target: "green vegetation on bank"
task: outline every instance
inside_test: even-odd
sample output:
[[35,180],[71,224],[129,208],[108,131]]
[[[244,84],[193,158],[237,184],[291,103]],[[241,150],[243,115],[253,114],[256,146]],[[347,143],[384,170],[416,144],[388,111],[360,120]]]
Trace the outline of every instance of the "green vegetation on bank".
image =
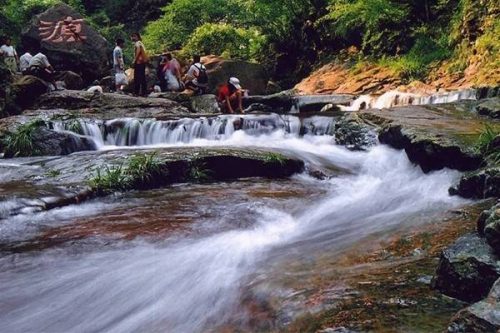
[[499,147],[500,143],[500,126],[490,125],[486,124],[484,128],[480,134],[477,144],[477,148],[485,157],[486,161],[491,165],[496,165],[500,164],[500,151]]
[[[481,63],[479,76],[487,77],[488,73],[500,66],[498,54],[500,26],[498,15],[500,8],[498,1],[489,0],[287,0],[150,0],[139,2],[128,0],[63,0],[84,13],[92,25],[111,41],[118,37],[125,37],[133,30],[142,30],[147,48],[155,52],[165,49],[181,50],[186,57],[195,53],[223,55],[227,57],[261,62],[267,66],[274,79],[281,82],[284,87],[291,86],[320,64],[331,60],[348,48],[358,51],[350,55],[352,64],[370,63],[389,68],[404,80],[423,79],[441,64],[449,73],[458,74],[463,73],[473,58]],[[0,0],[0,33],[8,33],[16,38],[34,15],[62,0]]]
[[134,189],[139,189],[153,187],[155,181],[168,176],[168,170],[164,167],[164,162],[156,153],[133,155],[127,159],[126,165],[108,166],[96,169],[94,175],[89,181],[89,185],[97,192],[105,194],[115,191],[122,191]]
[[35,120],[28,123],[18,126],[15,131],[7,133],[3,140],[4,151],[9,152],[12,156],[16,157],[20,157],[37,156],[39,153],[35,146],[34,137],[34,133],[39,127],[46,126],[46,123],[42,120]]

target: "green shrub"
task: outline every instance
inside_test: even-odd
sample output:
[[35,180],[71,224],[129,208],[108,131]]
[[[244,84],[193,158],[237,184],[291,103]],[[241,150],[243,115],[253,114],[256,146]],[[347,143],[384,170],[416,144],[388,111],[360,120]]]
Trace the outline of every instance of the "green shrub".
[[3,140],[3,144],[5,148],[5,152],[9,154],[8,155],[16,157],[20,157],[35,156],[40,154],[36,147],[33,136],[36,130],[40,127],[46,126],[46,123],[42,120],[35,120],[28,123],[21,125],[13,132],[9,133],[5,136]]
[[212,171],[211,170],[207,168],[205,163],[199,160],[196,159],[191,162],[188,178],[192,181],[196,182],[201,183],[207,182],[211,180]]
[[500,127],[493,125],[486,124],[480,135],[476,144],[478,151],[482,153],[490,164],[500,164],[500,152],[498,148],[492,146],[493,141],[500,135]]
[[92,189],[100,193],[110,193],[114,191],[124,190],[128,190],[130,187],[130,183],[129,179],[125,173],[123,165],[116,166],[111,166],[113,167],[106,166],[103,168],[97,168],[93,177],[89,180],[89,184]]
[[267,153],[264,157],[264,162],[267,164],[278,164],[282,166],[284,165],[286,161],[284,156],[278,153]]
[[212,24],[214,23],[206,23],[195,30],[183,48],[183,53],[192,55],[195,54],[209,54],[222,55],[227,58],[235,58],[247,60],[254,58],[259,52],[265,40],[256,29],[248,29],[238,28],[226,23]]

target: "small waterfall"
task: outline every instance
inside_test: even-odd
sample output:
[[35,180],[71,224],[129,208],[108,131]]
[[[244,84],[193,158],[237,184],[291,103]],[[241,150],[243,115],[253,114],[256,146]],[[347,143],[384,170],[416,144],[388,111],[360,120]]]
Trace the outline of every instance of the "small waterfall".
[[379,109],[390,108],[399,106],[418,105],[427,105],[451,103],[462,100],[476,100],[477,91],[473,89],[468,89],[464,90],[445,93],[439,93],[431,95],[421,95],[410,93],[402,92],[395,90],[387,92],[378,97],[369,95],[363,95],[352,102],[350,106],[345,106],[339,105],[339,108],[343,111],[357,111],[367,109]]
[[149,119],[124,118],[107,121],[98,121],[81,119],[76,127],[75,120],[67,122],[58,122],[53,124],[53,129],[61,131],[73,131],[93,140],[99,150],[107,146],[125,147],[130,146],[143,146],[188,144],[200,139],[212,141],[225,141],[232,137],[235,132],[241,131],[250,136],[258,136],[265,135],[280,131],[291,137],[298,137],[302,135],[333,135],[334,121],[331,117],[313,117],[302,119],[296,116],[272,114],[269,115],[227,115],[210,118],[205,117],[193,119],[185,118],[177,120],[161,121]]

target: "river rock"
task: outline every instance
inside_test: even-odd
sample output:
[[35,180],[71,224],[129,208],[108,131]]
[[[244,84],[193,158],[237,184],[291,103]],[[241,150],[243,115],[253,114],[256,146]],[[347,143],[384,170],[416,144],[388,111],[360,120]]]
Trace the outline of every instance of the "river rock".
[[481,199],[493,197],[500,197],[500,167],[496,166],[488,167],[472,172],[468,173],[463,176],[455,187],[450,188],[450,194],[455,195],[459,195],[465,198],[477,199]]
[[239,60],[229,60],[214,56],[209,56],[202,58],[202,63],[206,66],[209,79],[209,91],[216,94],[218,86],[227,82],[230,77],[235,77],[239,78],[244,89],[247,89],[251,95],[262,95],[266,94],[267,86],[269,79],[269,75],[262,65]]
[[360,151],[366,150],[377,143],[377,138],[375,130],[364,123],[355,113],[344,115],[335,125],[335,140],[337,144],[346,146],[349,150]]
[[484,228],[482,231],[488,243],[494,250],[500,256],[500,203],[490,209],[486,214],[486,218],[484,221]]
[[477,234],[469,234],[460,238],[452,245],[442,252],[439,264],[434,278],[432,282],[432,286],[447,295],[468,302],[476,302],[486,297],[493,284],[500,276],[500,261],[486,241]]
[[[76,152],[81,151],[96,150],[94,143],[87,139],[68,132],[57,132],[42,126],[36,129],[32,134],[32,139],[34,151],[30,152],[20,152],[19,156],[24,156],[28,154],[36,156],[52,156],[67,155]],[[9,150],[4,151],[6,158],[11,158],[15,156],[17,152]]]
[[84,88],[84,82],[81,76],[71,71],[62,71],[64,72],[59,72],[57,76],[55,78],[56,81],[60,81],[64,82],[64,85],[66,89],[75,90],[79,90]]
[[495,282],[495,283],[486,299],[472,305],[461,311],[453,318],[451,323],[448,328],[448,332],[453,333],[467,333],[469,332],[496,333],[500,331],[500,279]]
[[481,115],[489,116],[490,117],[495,119],[499,119],[500,117],[500,97],[494,97],[496,98],[492,98],[481,101],[476,107],[477,112]]
[[34,76],[28,75],[19,77],[14,83],[13,88],[15,96],[15,101],[22,109],[32,106],[35,102],[38,97],[48,92],[49,88],[48,84],[44,81]]
[[165,99],[136,97],[112,93],[95,94],[90,92],[65,90],[50,93],[41,96],[34,107],[35,111],[30,113],[26,112],[25,115],[38,114],[44,111],[39,110],[56,111],[49,113],[56,114],[68,114],[72,113],[81,116],[85,114],[89,116],[95,115],[102,119],[110,119],[124,117],[151,118],[167,118],[173,115],[186,114],[190,113],[188,109],[175,102]]
[[42,49],[55,69],[59,71],[71,71],[81,75],[85,82],[88,84],[95,80],[108,75],[110,66],[108,59],[108,54],[110,50],[108,43],[103,37],[86,22],[83,16],[72,8],[64,3],[60,3],[50,8],[46,11],[34,18],[31,23],[23,33],[22,38],[22,42],[24,46],[35,45],[41,45]]
[[195,96],[191,97],[190,102],[190,109],[195,113],[201,113],[206,114],[219,113],[221,112],[215,95],[207,94],[205,95]]

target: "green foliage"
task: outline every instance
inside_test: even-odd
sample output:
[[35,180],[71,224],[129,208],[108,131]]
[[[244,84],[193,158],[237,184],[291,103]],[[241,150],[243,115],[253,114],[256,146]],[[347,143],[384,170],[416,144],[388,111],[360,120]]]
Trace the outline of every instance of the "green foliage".
[[255,58],[260,50],[265,40],[263,36],[255,29],[250,29],[238,28],[226,23],[213,24],[215,23],[206,23],[195,30],[183,48],[183,52],[190,55],[197,54],[216,54],[221,55],[227,58],[234,58],[248,60]]
[[500,152],[498,148],[493,146],[493,142],[494,142],[496,138],[500,136],[500,127],[493,125],[486,124],[480,135],[476,144],[477,149],[485,156],[487,161],[491,164],[500,164]]
[[379,65],[393,69],[396,74],[402,79],[406,81],[417,80],[423,80],[426,76],[432,66],[450,57],[451,53],[447,47],[445,38],[441,38],[438,40],[431,38],[424,28],[417,38],[413,46],[408,53],[402,56],[394,57],[384,57],[379,61]]
[[61,175],[61,171],[60,170],[50,169],[52,170],[48,170],[45,175],[48,177],[53,178],[55,178]]
[[115,191],[122,191],[134,189],[139,189],[153,187],[156,177],[165,177],[168,173],[164,166],[164,162],[155,152],[150,154],[139,154],[129,157],[126,166],[122,165],[101,168],[97,168],[94,175],[89,181],[89,185],[97,192],[106,194]]
[[206,23],[230,23],[237,19],[241,8],[240,1],[234,0],[200,0],[196,1],[186,0],[173,0],[172,3],[164,8],[164,15],[158,20],[150,23],[145,27],[144,41],[149,49],[157,52],[161,51],[165,48],[174,49],[180,48],[187,41],[194,30]]
[[65,125],[65,129],[72,132],[79,134],[83,134],[83,129],[81,123],[78,119],[72,119],[72,120],[66,123]]
[[354,1],[342,0],[334,1],[330,8],[330,13],[324,18],[331,22],[333,32],[340,37],[348,38],[354,35],[361,34],[361,46],[362,50],[370,54],[383,54],[387,52],[394,52],[403,36],[404,26],[402,24],[408,16],[408,12],[407,8],[400,4],[387,0],[356,0]]
[[44,121],[40,120],[34,120],[34,121],[24,124],[20,126],[13,132],[7,134],[3,140],[3,144],[6,152],[10,152],[13,156],[20,157],[35,156],[39,154],[35,144],[33,135],[38,128],[46,125]]
[[202,183],[207,182],[211,180],[211,177],[212,171],[206,167],[206,164],[196,159],[192,161],[190,166],[188,178],[193,181],[195,182]]
[[278,164],[282,166],[285,164],[286,160],[284,156],[278,153],[267,153],[264,157],[264,162],[267,164]]

